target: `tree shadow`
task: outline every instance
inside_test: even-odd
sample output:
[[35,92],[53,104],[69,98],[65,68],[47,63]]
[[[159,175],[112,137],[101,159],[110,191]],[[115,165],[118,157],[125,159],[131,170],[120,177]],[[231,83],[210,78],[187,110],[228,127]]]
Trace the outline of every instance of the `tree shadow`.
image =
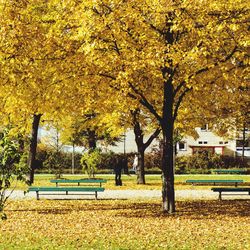
[[[56,200],[53,199],[51,203],[47,201],[46,207],[41,200],[37,201],[37,207],[31,209],[30,208],[7,209],[4,211],[17,212],[35,212],[39,214],[66,214],[79,211],[86,212],[94,211],[98,213],[102,213],[106,211],[113,211],[115,215],[128,218],[148,218],[181,217],[195,219],[217,218],[221,216],[236,217],[250,217],[250,200],[237,200],[207,201],[203,200],[197,201],[180,201],[176,202],[177,212],[171,215],[163,213],[161,203],[159,202],[130,201],[126,203],[126,199],[115,202],[115,199],[109,199],[93,200],[89,199],[81,200],[83,199],[74,200],[74,203],[67,204],[67,200],[60,199]],[[59,202],[54,208],[54,202]],[[110,205],[109,201],[113,202]],[[41,206],[38,204],[41,203]]]

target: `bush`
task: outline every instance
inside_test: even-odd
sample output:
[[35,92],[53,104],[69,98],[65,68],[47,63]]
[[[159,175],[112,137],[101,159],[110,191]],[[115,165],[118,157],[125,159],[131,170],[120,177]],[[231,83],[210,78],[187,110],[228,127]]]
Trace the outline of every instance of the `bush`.
[[215,169],[221,169],[238,168],[242,168],[246,167],[246,162],[242,162],[242,160],[238,158],[228,156],[224,156],[216,154],[212,154],[208,152],[200,152],[202,153],[197,153],[191,156],[184,156],[176,157],[175,168],[175,173],[180,174],[207,174],[213,172],[210,170]]
[[4,208],[6,204],[6,202],[9,197],[5,191],[11,187],[11,181],[16,177],[17,180],[25,181],[23,176],[27,171],[27,165],[26,163],[27,157],[19,151],[19,144],[13,138],[9,137],[8,130],[5,130],[0,137],[0,215],[3,220],[7,218],[4,212]]
[[100,150],[96,149],[94,150],[90,150],[87,152],[86,152],[83,154],[80,162],[82,166],[84,172],[90,176],[88,177],[94,177],[95,173],[96,173],[98,164],[100,164],[101,161],[101,157]]

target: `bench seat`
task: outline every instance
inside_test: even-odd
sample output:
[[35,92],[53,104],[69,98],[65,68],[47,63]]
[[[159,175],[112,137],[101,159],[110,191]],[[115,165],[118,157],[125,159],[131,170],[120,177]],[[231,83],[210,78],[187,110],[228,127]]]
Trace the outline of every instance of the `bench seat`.
[[197,184],[214,184],[212,185],[221,184],[234,184],[236,188],[238,184],[239,183],[243,183],[243,180],[186,180],[186,183],[191,183],[192,185]]
[[[86,192],[89,194],[95,195],[95,199],[97,199],[97,194],[98,192],[102,192],[106,189],[102,187],[29,187],[27,191],[28,192],[36,192],[36,197],[38,201],[39,199],[39,192],[45,193],[48,194],[60,193],[62,192],[66,194],[67,196],[69,193],[70,192]],[[40,194],[41,196],[41,193]]]
[[77,183],[79,187],[81,183],[82,184],[99,184],[101,188],[102,183],[106,183],[108,181],[104,179],[54,179],[49,181],[52,183],[56,183],[56,187],[57,186],[60,184],[58,183],[63,184],[73,184]]
[[221,174],[243,174],[247,172],[247,170],[245,169],[216,169],[212,170],[214,173]]
[[250,187],[245,187],[239,188],[239,187],[237,188],[212,188],[211,190],[215,192],[219,192],[219,200],[223,199],[222,198],[222,192],[226,192],[231,194],[234,193],[234,194],[236,193],[240,194],[245,193],[247,192],[249,196],[250,194]]

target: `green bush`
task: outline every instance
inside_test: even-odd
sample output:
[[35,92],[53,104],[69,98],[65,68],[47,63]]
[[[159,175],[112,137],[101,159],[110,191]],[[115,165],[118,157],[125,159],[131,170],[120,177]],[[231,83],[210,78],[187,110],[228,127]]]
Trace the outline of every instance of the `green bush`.
[[[41,169],[37,169],[35,173],[46,173],[60,175],[64,173],[72,173],[72,153],[70,152],[60,152],[60,154],[59,154],[52,150],[47,148],[42,150],[38,148],[37,157],[36,157],[39,161],[43,162],[43,166]],[[77,173],[82,173],[82,168],[80,164],[80,160],[82,155],[79,153],[75,153],[74,160],[75,158],[75,163],[74,172]]]
[[[26,155],[22,154],[19,149],[19,143],[13,138],[9,136],[9,132],[6,128],[0,135],[0,215],[3,220],[7,218],[4,212],[4,207],[5,209],[6,202],[9,197],[6,193],[7,189],[11,188],[11,182],[15,179],[25,181],[24,176],[23,176],[27,171],[28,168],[26,162],[27,158]],[[15,188],[12,188],[12,192],[13,190]]]
[[96,149],[94,150],[90,150],[82,155],[81,161],[80,161],[84,172],[90,176],[88,177],[94,177],[97,171],[97,167],[99,163],[100,165],[101,159],[101,157],[100,150]]
[[210,170],[215,169],[219,169],[238,168],[242,168],[246,167],[246,163],[241,161],[241,159],[233,157],[228,156],[224,156],[207,152],[200,152],[202,153],[197,153],[191,156],[184,156],[176,157],[175,166],[175,173],[180,174],[207,174],[213,172]]

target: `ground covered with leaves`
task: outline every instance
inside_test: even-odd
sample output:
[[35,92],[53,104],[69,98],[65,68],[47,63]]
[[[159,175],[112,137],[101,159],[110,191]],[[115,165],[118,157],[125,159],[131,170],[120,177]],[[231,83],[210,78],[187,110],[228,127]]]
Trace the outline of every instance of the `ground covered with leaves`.
[[250,200],[198,201],[177,201],[177,213],[173,215],[164,215],[161,211],[161,202],[157,200],[44,200],[39,201],[33,200],[12,200],[6,209],[8,220],[0,222],[0,249],[99,249],[196,249],[229,249],[238,250],[250,249]]

